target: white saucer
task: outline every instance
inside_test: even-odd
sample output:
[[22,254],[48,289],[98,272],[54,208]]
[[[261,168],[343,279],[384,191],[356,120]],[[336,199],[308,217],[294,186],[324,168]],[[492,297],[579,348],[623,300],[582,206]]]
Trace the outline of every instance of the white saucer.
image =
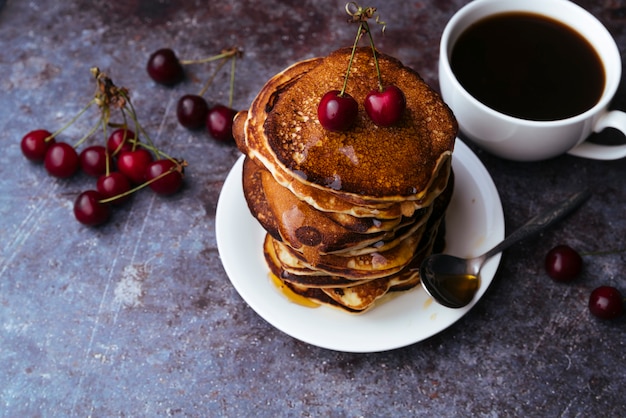
[[[216,216],[216,235],[218,247],[224,268],[234,287],[253,310],[273,326],[292,337],[319,347],[346,352],[378,352],[402,347],[421,341],[442,331],[464,316],[482,296],[493,279],[500,261],[500,255],[495,256],[485,264],[482,271],[480,288],[473,303],[461,309],[450,309],[439,305],[430,298],[421,287],[405,292],[361,315],[351,315],[329,307],[308,308],[289,301],[270,281],[268,268],[264,259],[262,245],[265,232],[249,211],[242,190],[243,155],[234,165],[225,182],[218,202]],[[457,139],[453,159],[453,168],[455,172],[455,189],[446,217],[446,252],[460,256],[474,256],[486,251],[504,238],[504,216],[498,192],[489,174],[478,158],[461,140]]]

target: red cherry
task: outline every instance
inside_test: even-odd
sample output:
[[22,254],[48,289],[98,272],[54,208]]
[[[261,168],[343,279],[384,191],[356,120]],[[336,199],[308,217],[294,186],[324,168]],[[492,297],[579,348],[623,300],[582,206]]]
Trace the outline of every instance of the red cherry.
[[556,281],[564,282],[568,282],[576,278],[580,273],[582,269],[583,263],[581,256],[572,248],[566,245],[558,245],[550,250],[545,257],[545,270],[550,277]]
[[58,142],[50,146],[46,154],[44,161],[44,167],[50,175],[61,178],[68,178],[74,175],[79,167],[79,158],[75,149],[69,144],[62,142]]
[[318,119],[323,127],[328,130],[336,132],[348,130],[352,126],[356,119],[358,114],[358,104],[352,96],[346,93],[340,95],[340,90],[332,90],[323,95],[318,106]]
[[119,155],[122,151],[128,151],[132,150],[132,146],[130,141],[136,140],[136,134],[131,130],[123,128],[114,130],[107,140],[107,150],[111,156],[115,156]]
[[189,129],[197,129],[202,127],[205,125],[207,116],[209,110],[208,105],[205,99],[198,95],[189,94],[181,97],[178,102],[177,107],[177,119],[181,125]]
[[74,202],[74,213],[75,217],[80,223],[91,226],[95,226],[105,223],[110,218],[111,212],[110,205],[101,203],[100,202],[103,198],[101,194],[94,190],[89,190],[80,194]]
[[28,159],[35,162],[43,162],[47,151],[50,146],[55,143],[55,140],[50,132],[46,130],[33,130],[24,136],[21,141],[21,149],[24,156]]
[[232,130],[233,120],[237,112],[233,109],[222,105],[217,105],[209,109],[206,120],[206,124],[208,131],[213,138],[225,142],[234,141]]
[[[103,199],[107,199],[125,193],[131,189],[131,185],[127,177],[120,172],[109,172],[111,173],[99,177],[96,184],[98,192],[102,195]],[[130,197],[130,194],[111,201],[111,205],[120,205],[127,201]]]
[[181,81],[184,76],[184,70],[174,51],[168,48],[162,48],[150,55],[146,68],[149,75],[153,80],[159,83],[167,85],[172,85]]
[[118,158],[118,170],[128,178],[133,184],[140,184],[144,182],[147,168],[153,160],[152,154],[145,149],[140,148],[133,151],[127,151],[120,154]]
[[610,286],[600,286],[592,291],[589,300],[589,304],[588,306],[591,313],[595,316],[602,319],[614,319],[622,315],[624,299],[619,290]]
[[95,145],[86,148],[80,153],[79,157],[81,169],[87,174],[94,177],[98,177],[106,172],[108,155],[106,148],[103,146]]
[[[164,176],[149,184],[149,187],[155,192],[159,194],[168,195],[175,193],[181,188],[183,180],[182,171],[180,171],[176,168],[180,164],[168,159],[161,159],[150,164],[146,173],[146,180],[149,181],[162,175]],[[169,172],[169,174],[162,174]]]
[[382,92],[378,90],[373,90],[369,92],[365,99],[364,106],[366,112],[372,121],[379,126],[386,127],[392,126],[400,120],[406,107],[406,99],[402,90],[395,86],[391,85],[384,88]]

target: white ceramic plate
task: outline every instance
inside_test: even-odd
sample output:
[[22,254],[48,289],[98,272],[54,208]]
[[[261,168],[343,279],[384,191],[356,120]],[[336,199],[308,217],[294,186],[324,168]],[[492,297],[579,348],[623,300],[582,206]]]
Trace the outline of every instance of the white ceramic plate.
[[[273,326],[292,337],[319,347],[346,352],[374,352],[390,350],[419,342],[445,329],[464,316],[481,297],[493,279],[500,261],[499,254],[488,261],[482,271],[481,286],[473,302],[462,309],[445,308],[433,301],[420,286],[401,294],[363,314],[351,315],[330,307],[308,308],[289,301],[270,281],[268,268],[264,259],[262,247],[265,232],[249,211],[242,190],[242,156],[233,167],[224,184],[217,207],[216,218],[216,235],[219,252],[226,272],[236,290],[252,309]],[[457,139],[453,159],[456,183],[454,193],[446,217],[446,252],[461,256],[480,255],[504,238],[504,217],[499,195],[491,177],[476,155],[461,141]]]

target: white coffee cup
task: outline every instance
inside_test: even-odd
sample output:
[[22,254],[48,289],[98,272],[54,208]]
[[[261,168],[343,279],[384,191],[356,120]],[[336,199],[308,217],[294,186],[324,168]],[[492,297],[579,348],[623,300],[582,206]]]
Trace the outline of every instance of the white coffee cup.
[[[536,161],[550,158],[566,153],[581,157],[602,160],[612,160],[626,157],[626,145],[607,145],[585,142],[592,132],[599,132],[608,127],[615,128],[626,134],[626,113],[617,110],[609,111],[608,107],[618,88],[621,78],[622,65],[619,51],[613,38],[604,26],[591,14],[579,6],[567,0],[474,0],[459,10],[446,25],[440,42],[439,78],[442,97],[456,115],[462,133],[470,140],[491,153],[504,158],[519,161]],[[545,16],[561,22],[578,32],[596,49],[605,69],[605,86],[599,101],[590,109],[580,114],[560,120],[536,121],[517,118],[496,111],[477,100],[458,81],[451,68],[450,57],[456,40],[472,24],[488,16],[509,12],[529,12]]]

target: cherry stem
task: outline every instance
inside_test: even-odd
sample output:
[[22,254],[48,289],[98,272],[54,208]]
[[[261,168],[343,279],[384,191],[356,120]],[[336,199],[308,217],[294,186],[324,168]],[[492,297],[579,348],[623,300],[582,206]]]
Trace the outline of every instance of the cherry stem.
[[379,90],[381,92],[383,92],[383,87],[381,73],[377,56],[377,51],[376,51],[372,35],[367,22],[363,22],[361,26],[364,26],[368,36],[372,50],[377,75]]
[[81,138],[75,143],[73,147],[77,148],[89,138],[96,131],[103,121],[103,117],[101,116],[96,124]]
[[244,53],[238,47],[232,47],[222,51],[222,53],[208,58],[197,60],[182,60],[180,64],[188,64],[205,63],[218,60],[222,60],[211,76],[205,83],[198,94],[200,96],[204,95],[212,83],[219,72],[229,59],[231,60],[230,88],[229,93],[229,107],[232,107],[234,92],[234,79],[236,58]]
[[133,145],[133,149],[136,149],[137,145],[148,150],[163,158],[176,162],[178,161],[152,144],[147,144],[139,141],[135,139],[130,139],[129,142]]
[[[134,111],[134,108],[131,108],[129,112],[131,119],[133,123],[133,129],[136,134],[143,133],[140,125]],[[127,116],[126,112],[123,111],[121,112],[123,120],[124,135],[123,139],[124,139],[118,147],[117,151],[122,147],[127,138],[127,133],[128,125]],[[133,149],[135,148],[133,145]]]
[[596,256],[611,255],[626,252],[626,248],[617,248],[619,249],[615,249],[609,250],[583,253],[579,254],[582,256]]
[[111,159],[110,156],[108,148],[105,145],[105,175],[109,175],[111,171],[110,162]]
[[[359,27],[356,35],[346,73],[344,79],[344,84],[338,96],[343,96],[347,87],[347,82],[355,54],[356,48],[359,41],[363,34],[367,33],[372,50],[377,76],[379,91],[383,91],[382,79],[376,50],[370,28],[367,20],[373,17],[376,11],[376,8],[370,7],[363,8],[353,1],[346,4],[345,8],[346,12],[351,18],[350,22],[359,22]],[[385,27],[385,23],[381,21],[378,15],[376,15],[376,23],[383,25],[383,34]]]
[[122,108],[123,114],[125,109],[129,114],[134,123],[139,134],[139,131],[146,140],[149,146],[146,146],[138,141],[133,141],[133,150],[136,149],[136,145],[142,145],[147,148],[152,150],[156,155],[158,159],[159,155],[165,156],[165,154],[155,146],[150,137],[143,127],[138,121],[136,111],[132,103],[126,94],[122,93],[127,100],[127,107]]
[[206,92],[221,69],[227,62],[226,60],[223,60],[214,71],[210,78],[207,80],[198,94],[199,96],[203,96]]
[[230,85],[229,90],[229,95],[228,108],[232,108],[233,103],[234,91],[235,75],[235,71],[237,55],[233,55],[231,59]]
[[185,160],[178,160],[172,159],[176,164],[167,171],[162,173],[156,177],[145,182],[123,193],[104,199],[98,201],[102,204],[108,203],[124,197],[136,192],[144,188],[166,176],[172,173],[177,171],[181,173],[181,176],[183,176],[184,167],[188,165]]
[[94,98],[85,106],[69,121],[63,126],[59,129],[44,139],[45,142],[47,142],[54,138],[71,125],[94,104],[98,101]]
[[188,65],[195,64],[206,63],[222,59],[233,57],[241,53],[239,49],[235,47],[223,50],[220,54],[216,55],[206,58],[194,60],[181,60],[179,61],[181,65]]
[[346,72],[344,78],[344,82],[341,90],[338,96],[342,97],[345,93],[347,86],[347,84],[352,65],[359,39],[362,35],[362,30],[364,29],[363,22],[361,22],[358,29],[352,49],[351,54]]
[[[105,151],[105,175],[109,175],[111,171],[110,162],[111,164],[111,157],[117,154],[118,150],[123,145],[123,140],[122,142],[115,151],[111,154],[106,143],[104,147]],[[104,119],[100,117],[100,121],[102,124],[103,135],[105,139],[108,138],[107,133],[107,123],[105,123]]]
[[119,124],[115,123],[103,124],[103,128],[104,138],[108,138],[106,130],[107,126],[118,128],[123,128],[124,132],[122,139],[115,150],[113,150],[111,156],[116,156],[122,149],[126,141],[128,132],[127,128],[126,118],[124,113],[122,113],[123,118],[125,123]]

